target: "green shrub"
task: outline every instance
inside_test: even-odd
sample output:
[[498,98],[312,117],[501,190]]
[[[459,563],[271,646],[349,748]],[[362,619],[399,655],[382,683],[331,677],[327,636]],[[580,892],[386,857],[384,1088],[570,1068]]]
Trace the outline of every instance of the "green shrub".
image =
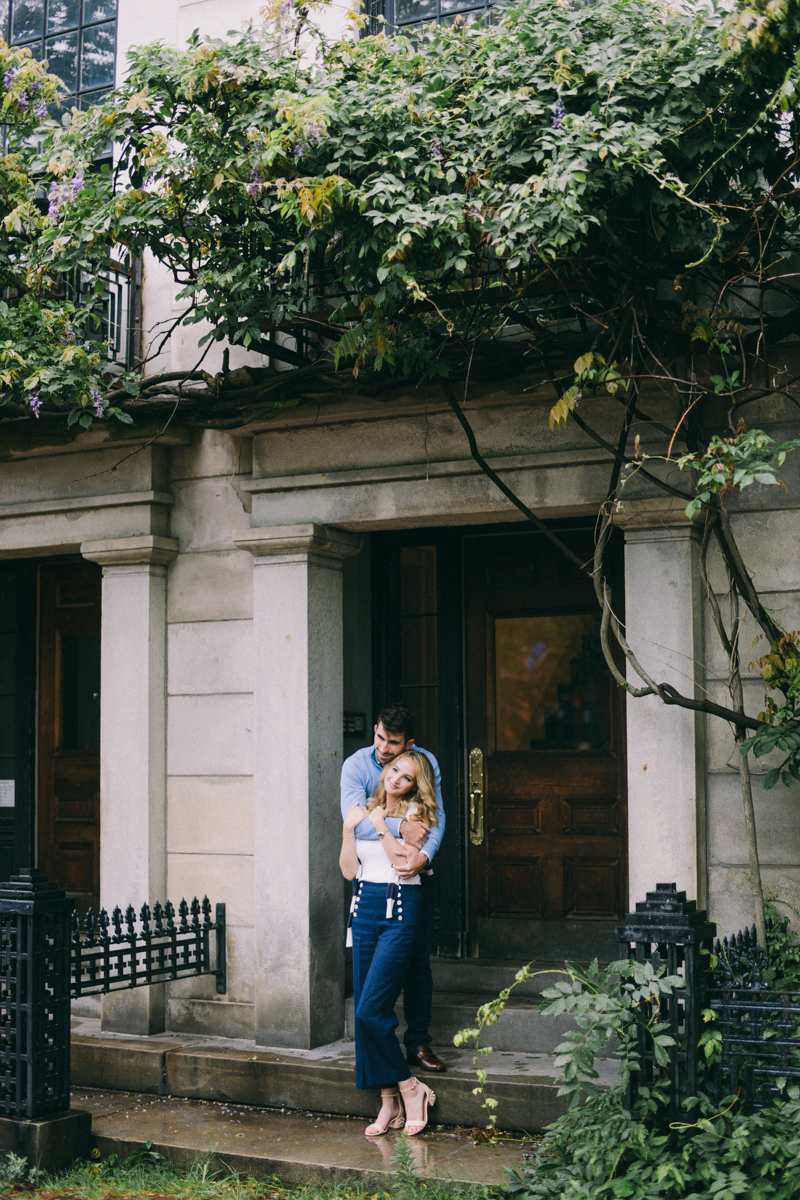
[[736,1097],[729,1097],[716,1109],[705,1096],[686,1103],[684,1121],[663,1132],[656,1132],[630,1117],[622,1106],[621,1088],[590,1098],[584,1106],[569,1111],[549,1128],[532,1163],[509,1175],[505,1193],[516,1200],[591,1200],[615,1197],[674,1200],[789,1200],[800,1195],[800,1088],[793,1086],[786,1091],[787,1099],[762,1111],[745,1116]]

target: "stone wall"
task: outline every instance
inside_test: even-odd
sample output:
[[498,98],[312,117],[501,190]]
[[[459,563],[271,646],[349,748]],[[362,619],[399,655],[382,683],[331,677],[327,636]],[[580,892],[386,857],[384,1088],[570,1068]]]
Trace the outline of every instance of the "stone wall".
[[243,474],[249,473],[249,441],[209,431],[194,433],[192,445],[176,448],[172,455],[173,531],[181,551],[170,566],[167,583],[167,819],[168,891],[171,898],[207,893],[212,902],[225,901],[228,910],[228,995],[217,997],[213,980],[183,982],[169,986],[168,1028],[186,1032],[214,1032],[233,1037],[253,1037],[253,657],[252,556],[232,546],[232,532],[250,528],[237,488]]

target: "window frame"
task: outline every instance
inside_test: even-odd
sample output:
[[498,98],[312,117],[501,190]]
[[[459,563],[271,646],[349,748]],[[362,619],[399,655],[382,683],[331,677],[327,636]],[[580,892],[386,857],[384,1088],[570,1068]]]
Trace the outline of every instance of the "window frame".
[[[12,42],[12,24],[15,6],[25,0],[7,0],[4,6],[0,0],[0,34],[12,50],[30,49],[39,62],[47,58],[47,42],[61,34],[77,34],[78,40],[77,55],[76,86],[74,90],[65,91],[62,103],[65,107],[85,108],[98,101],[115,87],[116,81],[118,44],[119,0],[114,0],[114,18],[105,17],[98,20],[84,20],[84,10],[92,0],[79,0],[80,10],[77,25],[47,33],[49,9],[57,4],[60,0],[42,0],[42,32],[33,37],[25,38]],[[109,84],[83,88],[84,32],[113,25],[113,78]]]

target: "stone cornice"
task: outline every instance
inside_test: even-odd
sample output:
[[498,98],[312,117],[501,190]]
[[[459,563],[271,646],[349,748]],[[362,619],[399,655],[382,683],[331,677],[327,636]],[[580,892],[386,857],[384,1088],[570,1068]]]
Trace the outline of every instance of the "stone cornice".
[[162,566],[172,561],[179,553],[179,543],[176,539],[153,535],[142,535],[132,537],[116,538],[83,542],[79,548],[83,557],[104,567],[108,566],[144,564]]
[[234,534],[233,541],[237,548],[246,550],[256,557],[302,558],[307,557],[340,561],[359,552],[363,542],[360,536],[338,528],[309,523],[297,525],[256,527],[242,534]]
[[[259,477],[245,480],[239,484],[241,491],[254,495],[297,490],[378,484],[390,482],[405,482],[481,475],[481,469],[470,457],[442,462],[421,462],[310,473],[276,477]],[[553,451],[545,453],[487,458],[488,464],[498,471],[509,472],[562,468],[567,469],[610,462],[610,457],[604,450],[591,449],[575,451]]]
[[29,500],[0,504],[0,519],[68,512],[78,512],[90,509],[150,504],[169,507],[175,504],[174,496],[170,493],[148,490],[114,493],[82,497],[64,497],[40,500]]

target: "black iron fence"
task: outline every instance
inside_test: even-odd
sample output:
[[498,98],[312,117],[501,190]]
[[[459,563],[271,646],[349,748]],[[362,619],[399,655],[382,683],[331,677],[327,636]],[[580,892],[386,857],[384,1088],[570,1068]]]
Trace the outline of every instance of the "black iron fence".
[[[118,906],[110,919],[103,908],[96,919],[90,908],[82,923],[76,910],[72,915],[72,942],[70,958],[71,997],[171,981],[197,975],[216,975],[216,991],[223,995],[226,991],[226,945],[225,904],[216,904],[215,921],[211,922],[211,905],[206,897],[201,904],[196,898],[189,904],[182,899],[178,909],[178,924],[172,903],[142,906],[139,917],[141,928],[137,933],[135,909],[129,905],[124,916]],[[215,945],[215,966],[211,966],[212,934]]]
[[81,995],[125,989],[194,976],[215,975],[217,993],[226,992],[225,905],[217,905],[213,923],[209,901],[179,904],[177,922],[172,904],[142,906],[138,931],[134,909],[129,906],[124,917],[117,907],[110,920],[103,909],[96,919],[90,911],[81,925],[70,899],[35,870],[25,870],[0,887],[0,1115],[36,1119],[68,1110],[70,1101],[70,999]]
[[[638,1112],[640,1090],[660,1083],[669,1098],[661,1117],[665,1121],[679,1120],[682,1099],[697,1095],[700,1071],[708,1070],[715,1098],[740,1093],[747,1109],[763,1107],[781,1094],[789,1079],[800,1079],[800,992],[772,990],[767,951],[756,943],[755,929],[715,943],[716,927],[674,884],[658,884],[616,930],[617,941],[627,945],[629,956],[683,978],[685,984],[659,1003],[658,1019],[666,1023],[673,1042],[667,1068],[656,1063],[652,1040],[643,1028],[638,1031],[639,1070],[632,1073],[625,1102],[630,1111]],[[710,1061],[700,1043],[702,1029],[712,1033]]]

